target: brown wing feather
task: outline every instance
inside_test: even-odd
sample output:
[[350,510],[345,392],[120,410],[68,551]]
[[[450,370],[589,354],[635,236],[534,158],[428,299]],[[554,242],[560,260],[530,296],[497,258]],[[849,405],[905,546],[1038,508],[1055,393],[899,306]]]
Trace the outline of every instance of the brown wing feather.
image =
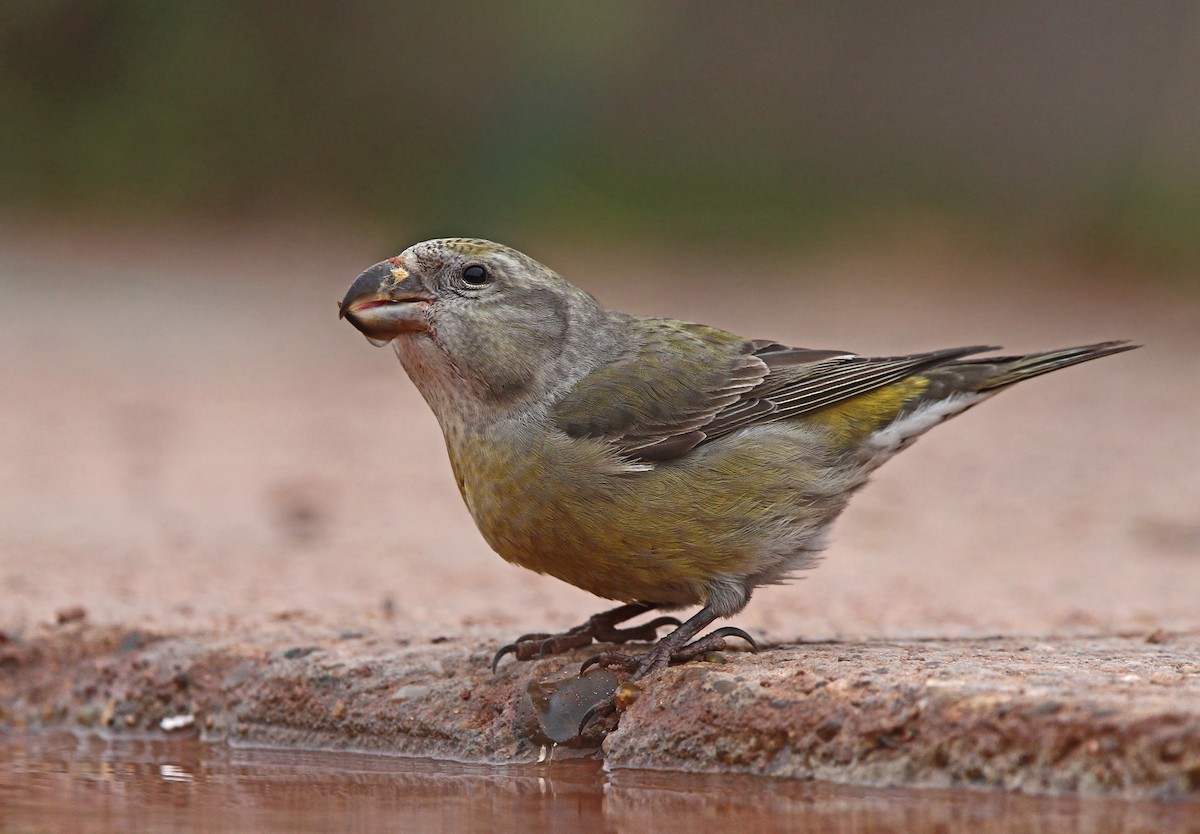
[[737,408],[745,393],[758,386],[770,371],[764,361],[753,354],[753,345],[741,338],[713,328],[669,320],[628,317],[632,336],[626,352],[588,374],[552,409],[551,417],[566,434],[608,439],[622,455],[634,460],[656,461],[680,456],[705,440],[704,427],[726,408]]
[[770,370],[768,376],[739,402],[718,413],[703,429],[709,440],[757,423],[778,421],[804,415],[886,386],[924,370],[942,365],[968,355],[994,349],[986,346],[970,346],[897,357],[870,358],[842,352],[788,348],[772,342],[754,354],[765,362]]
[[669,320],[629,317],[629,325],[637,336],[623,355],[589,373],[552,409],[551,417],[567,435],[605,438],[628,459],[652,462],[678,457],[708,441],[748,426],[797,417],[886,386],[913,374],[990,348],[974,346],[899,357],[868,358],[840,351],[796,348],[765,340],[749,341],[714,328]]

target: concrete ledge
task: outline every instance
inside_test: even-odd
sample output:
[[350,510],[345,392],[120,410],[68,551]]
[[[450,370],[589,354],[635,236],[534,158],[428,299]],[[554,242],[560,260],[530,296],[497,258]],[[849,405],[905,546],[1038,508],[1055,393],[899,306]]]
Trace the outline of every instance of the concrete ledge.
[[[669,670],[647,685],[601,748],[609,767],[757,774],[873,785],[978,786],[1038,793],[1106,793],[1133,796],[1200,796],[1200,634],[1057,639],[1013,638],[779,645],[757,655],[728,653],[724,663],[695,663]],[[531,761],[542,755],[543,727],[531,696],[543,679],[567,677],[588,651],[526,664],[505,663],[494,676],[487,665],[497,642],[462,645],[453,640],[417,645],[385,632],[324,632],[302,628],[238,639],[207,634],[159,635],[76,622],[0,638],[0,726],[12,731],[69,727],[102,734],[197,733],[205,740],[235,744],[359,750],[492,763]]]

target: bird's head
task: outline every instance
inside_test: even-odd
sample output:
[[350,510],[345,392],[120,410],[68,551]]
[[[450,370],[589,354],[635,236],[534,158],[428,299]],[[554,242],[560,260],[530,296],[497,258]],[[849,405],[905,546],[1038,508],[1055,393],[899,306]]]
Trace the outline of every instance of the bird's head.
[[340,305],[340,314],[377,346],[392,343],[407,371],[437,413],[447,395],[478,400],[510,400],[535,387],[571,344],[572,326],[602,313],[593,299],[544,266],[514,249],[484,240],[449,238],[425,241],[367,269],[354,280]]

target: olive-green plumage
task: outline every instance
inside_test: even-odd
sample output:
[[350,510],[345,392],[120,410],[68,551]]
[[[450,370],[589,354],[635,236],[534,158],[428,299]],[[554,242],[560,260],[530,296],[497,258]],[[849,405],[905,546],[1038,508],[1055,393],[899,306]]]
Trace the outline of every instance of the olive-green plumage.
[[644,602],[659,608],[701,604],[715,616],[728,616],[743,608],[755,588],[813,564],[829,527],[874,469],[929,428],[1022,379],[1131,348],[1117,341],[1026,356],[978,359],[964,358],[992,348],[968,347],[900,357],[867,358],[840,351],[802,349],[744,338],[702,325],[609,311],[550,270],[515,250],[479,239],[446,239],[423,242],[361,274],[346,295],[341,313],[375,342],[389,342],[440,422],[461,493],[486,540],[504,559],[612,599]]

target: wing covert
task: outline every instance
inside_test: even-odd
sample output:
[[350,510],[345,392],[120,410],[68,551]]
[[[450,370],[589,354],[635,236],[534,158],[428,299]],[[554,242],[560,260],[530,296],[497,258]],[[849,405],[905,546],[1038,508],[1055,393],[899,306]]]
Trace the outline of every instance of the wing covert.
[[715,328],[671,320],[629,317],[630,337],[628,350],[584,377],[551,409],[551,418],[568,436],[605,438],[624,456],[634,461],[657,462],[681,456],[703,443],[752,425],[799,417],[888,386],[924,370],[994,347],[972,346],[897,357],[869,358],[842,351],[796,348],[765,340],[746,340]]

